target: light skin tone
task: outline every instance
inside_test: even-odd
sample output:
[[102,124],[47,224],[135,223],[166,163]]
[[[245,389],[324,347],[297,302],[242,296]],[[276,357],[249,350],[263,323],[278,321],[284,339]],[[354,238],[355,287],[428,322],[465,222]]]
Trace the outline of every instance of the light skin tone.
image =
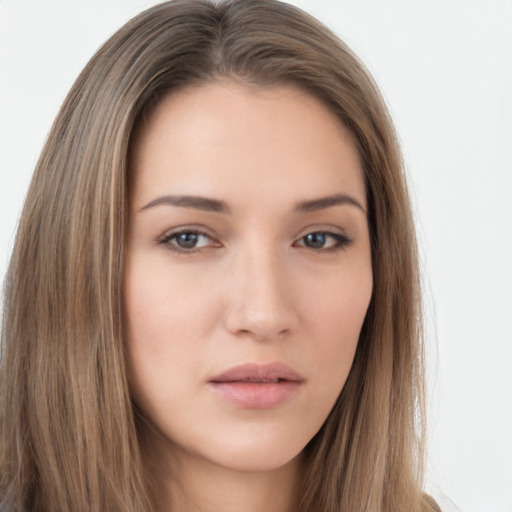
[[[133,148],[131,197],[125,283],[130,383],[135,401],[149,422],[144,441],[154,465],[159,495],[159,512],[190,512],[290,512],[296,509],[295,499],[301,476],[302,451],[324,423],[346,381],[373,289],[365,187],[359,157],[351,134],[319,100],[293,86],[254,88],[226,81],[207,84],[175,92],[162,100],[138,132]],[[268,382],[243,383],[242,403],[224,395],[214,377],[246,362],[255,365],[280,362],[299,376],[288,391],[274,403]],[[288,381],[280,379],[275,389]]]

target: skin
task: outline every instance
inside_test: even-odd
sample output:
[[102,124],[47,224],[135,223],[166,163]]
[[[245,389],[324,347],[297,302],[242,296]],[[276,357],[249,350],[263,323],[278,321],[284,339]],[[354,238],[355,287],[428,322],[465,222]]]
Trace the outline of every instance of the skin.
[[[147,420],[144,442],[155,469],[161,511],[293,511],[301,473],[301,452],[325,421],[347,379],[372,291],[371,256],[363,175],[353,136],[319,100],[295,87],[252,88],[231,82],[216,82],[172,93],[158,105],[138,132],[133,149],[133,170],[125,283],[130,383],[134,399]],[[212,391],[209,380],[237,364],[248,363],[284,362],[304,378],[295,394],[276,407],[255,409],[237,406]],[[192,204],[169,204],[162,196],[205,196],[225,203],[228,211],[206,211]],[[297,203],[343,194],[344,199],[333,204],[321,203],[297,211]],[[187,236],[194,247],[179,247]],[[195,230],[205,234],[175,236]]]

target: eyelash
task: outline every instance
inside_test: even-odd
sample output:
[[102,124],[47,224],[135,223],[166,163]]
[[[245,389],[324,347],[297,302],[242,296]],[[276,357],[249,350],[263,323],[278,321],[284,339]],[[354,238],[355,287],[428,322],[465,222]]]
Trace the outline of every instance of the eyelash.
[[[164,245],[170,250],[182,254],[192,254],[201,252],[205,248],[209,246],[199,247],[184,248],[170,242],[181,235],[194,235],[198,237],[204,236],[213,241],[213,238],[205,232],[197,229],[182,229],[177,231],[173,231],[165,234],[158,240],[159,244]],[[300,238],[299,241],[304,241],[308,236],[315,235],[323,235],[327,238],[331,237],[334,241],[332,247],[318,247],[320,248],[309,247],[303,243],[298,246],[311,250],[314,252],[335,253],[345,249],[354,241],[347,236],[337,233],[319,230],[308,233]],[[216,246],[220,248],[220,244]]]

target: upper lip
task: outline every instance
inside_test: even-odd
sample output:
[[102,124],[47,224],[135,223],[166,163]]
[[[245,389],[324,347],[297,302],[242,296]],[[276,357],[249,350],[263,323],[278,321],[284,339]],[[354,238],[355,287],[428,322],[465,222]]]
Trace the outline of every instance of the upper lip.
[[294,382],[301,382],[305,379],[301,375],[284,363],[277,362],[263,364],[255,363],[250,363],[242,364],[232,367],[209,380],[214,383],[245,381],[259,382],[276,381],[282,380]]

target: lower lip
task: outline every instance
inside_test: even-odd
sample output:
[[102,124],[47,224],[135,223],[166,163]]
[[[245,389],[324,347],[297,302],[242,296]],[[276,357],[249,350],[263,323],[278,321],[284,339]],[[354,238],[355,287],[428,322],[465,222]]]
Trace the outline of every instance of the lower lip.
[[265,409],[274,408],[284,403],[297,392],[301,384],[299,381],[282,381],[275,383],[262,383],[235,381],[233,382],[210,382],[210,387],[223,398],[239,407],[251,409]]

